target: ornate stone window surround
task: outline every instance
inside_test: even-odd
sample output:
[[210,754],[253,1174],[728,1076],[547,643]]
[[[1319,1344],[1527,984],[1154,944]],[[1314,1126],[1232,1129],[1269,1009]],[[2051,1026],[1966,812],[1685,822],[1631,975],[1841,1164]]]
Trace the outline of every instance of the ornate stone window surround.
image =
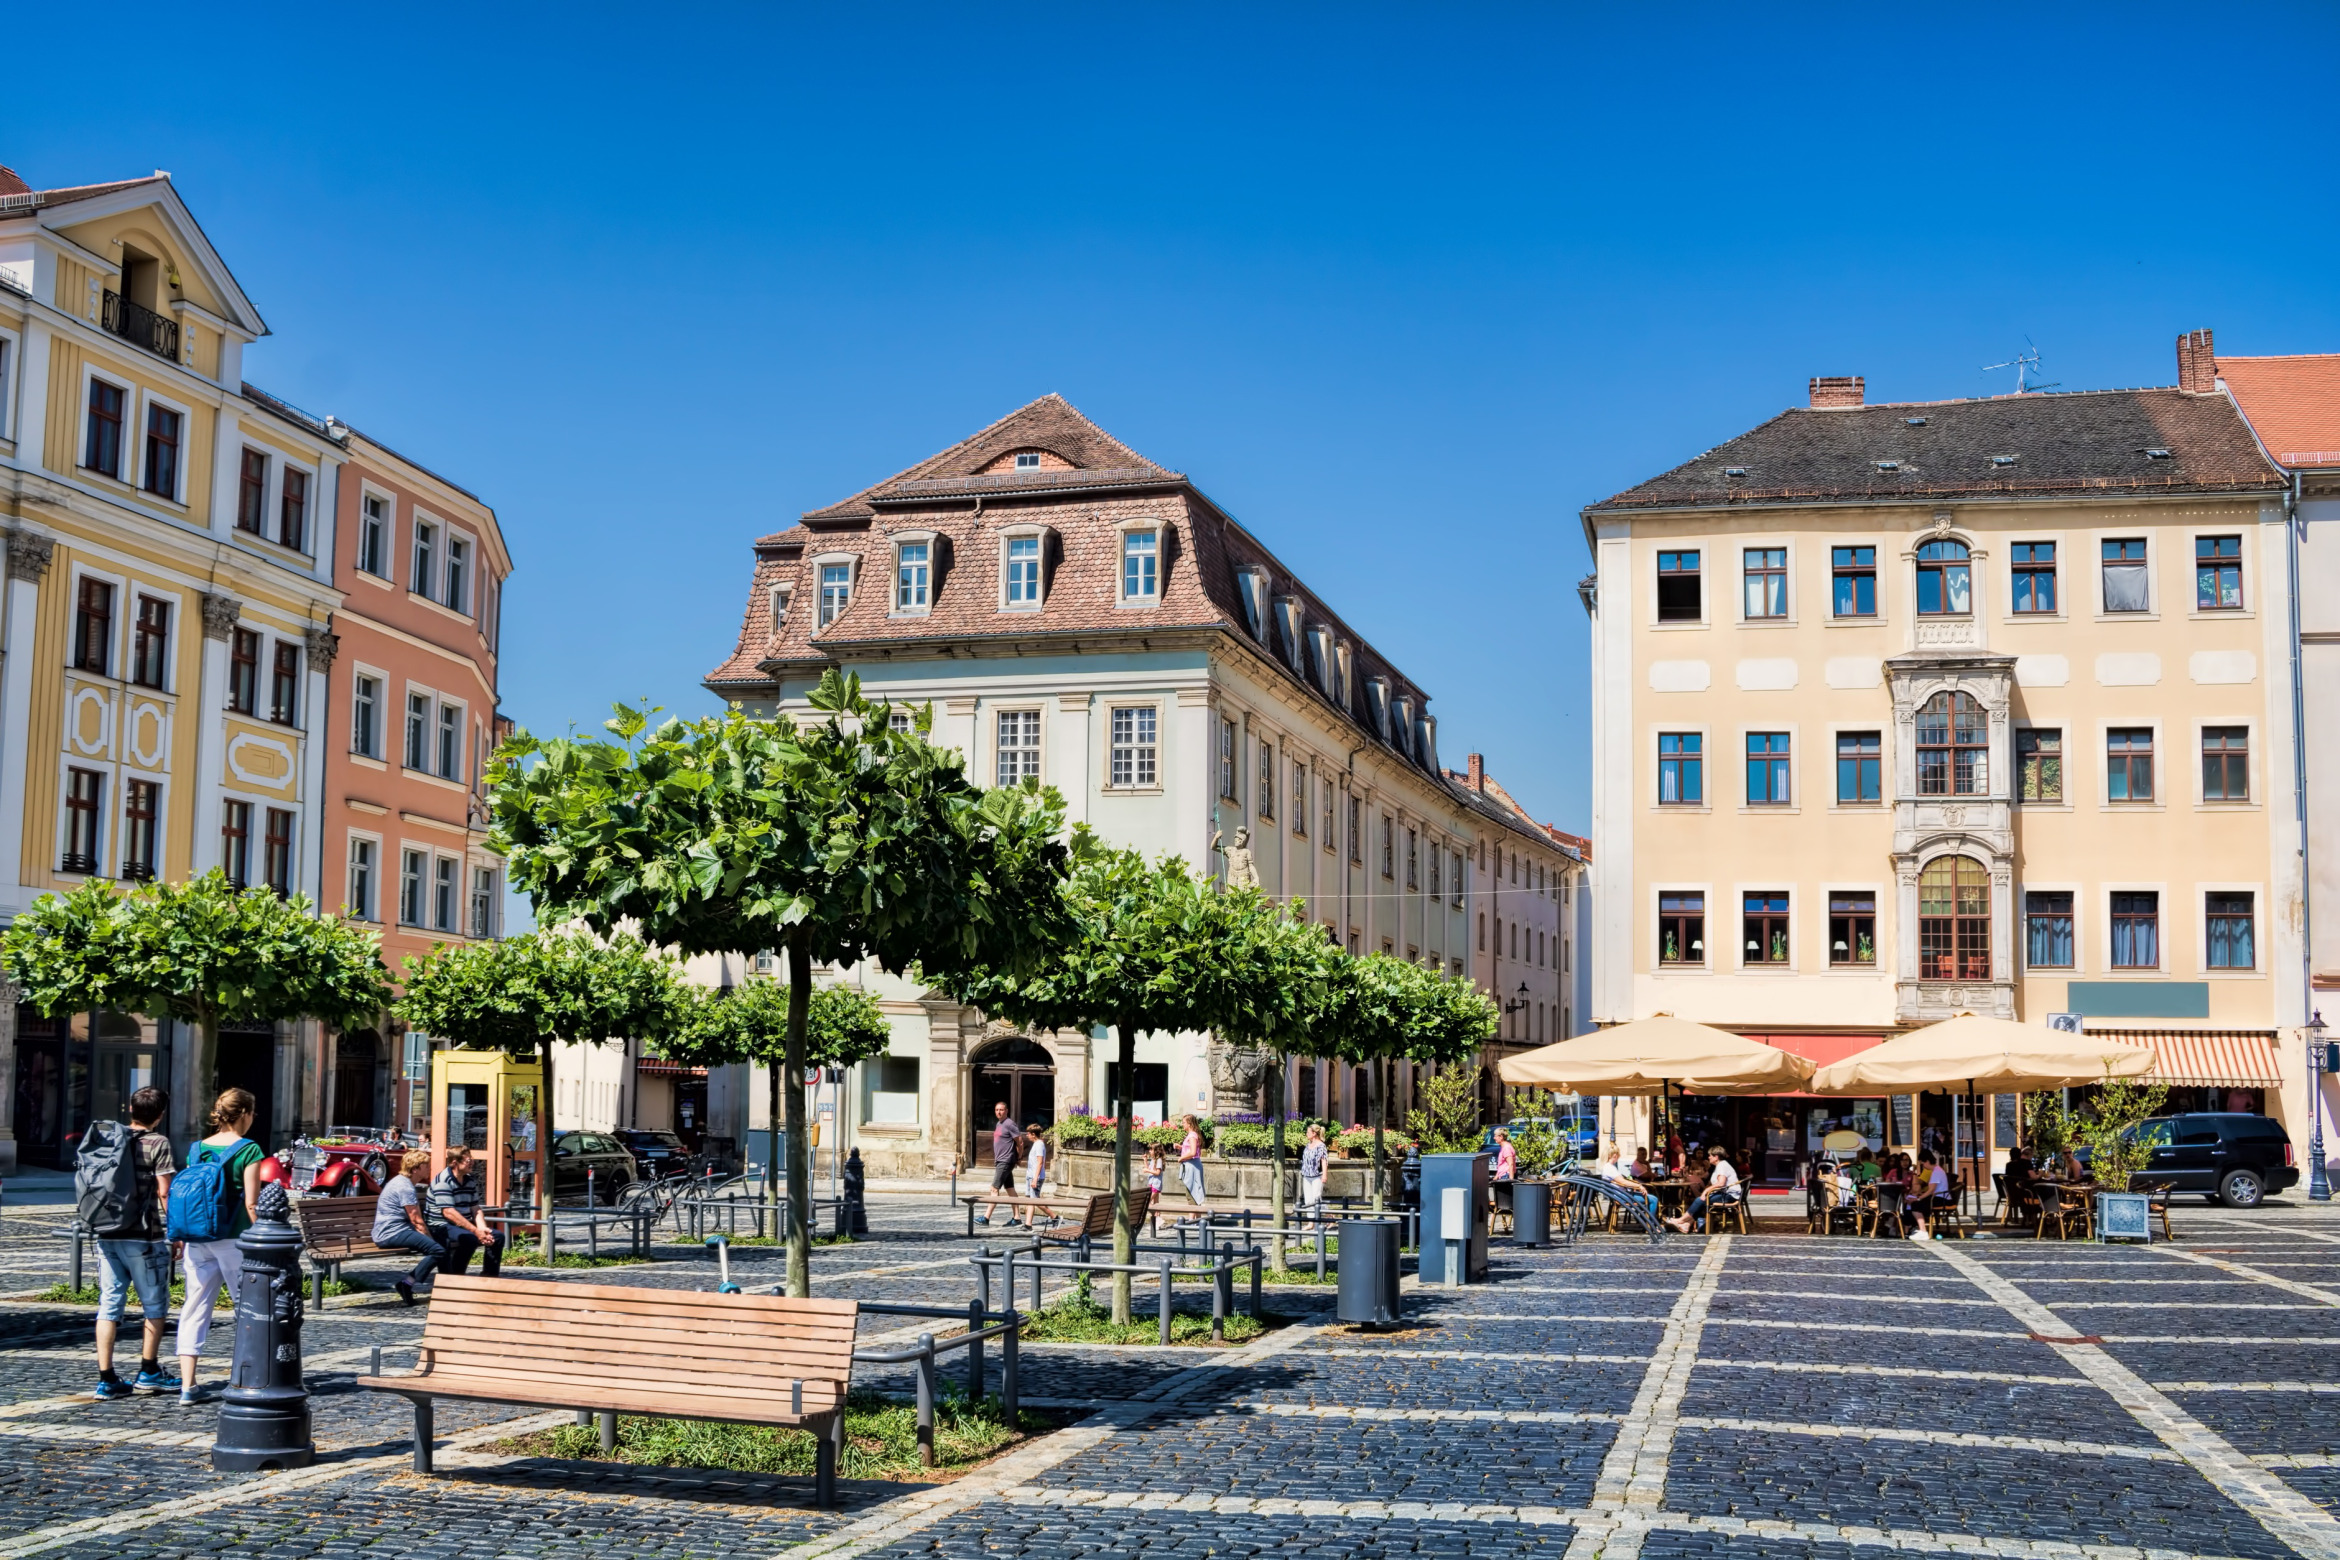
[[[1003,527],[997,534],[998,588],[995,603],[997,611],[1023,613],[1040,611],[1047,601],[1051,583],[1050,552],[1055,533],[1053,527],[1037,522],[1019,522]],[[1033,541],[1037,543],[1038,563],[1038,597],[1030,602],[1010,602],[1008,597],[1010,541]]]
[[[945,544],[938,533],[929,529],[908,529],[886,533],[890,559],[888,598],[888,616],[896,618],[921,618],[931,615],[940,583],[942,555]],[[898,582],[904,562],[904,549],[909,546],[925,547],[924,565],[923,602],[905,606],[899,600]]]
[[[1912,534],[1902,551],[1897,587],[1912,602],[1909,642],[1913,648],[1982,649],[1986,640],[1981,628],[1990,614],[1991,553],[1975,535],[1954,526],[1949,511],[1937,511],[1930,529]],[[1958,542],[1968,549],[1969,610],[1961,614],[1919,614],[1918,553],[1925,544],[1939,541]],[[1880,578],[1880,595],[1884,594],[1885,582]]]

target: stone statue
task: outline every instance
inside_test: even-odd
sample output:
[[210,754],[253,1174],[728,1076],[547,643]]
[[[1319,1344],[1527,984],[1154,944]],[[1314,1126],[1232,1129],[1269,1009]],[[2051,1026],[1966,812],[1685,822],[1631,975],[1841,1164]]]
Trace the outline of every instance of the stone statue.
[[1272,1059],[1264,1049],[1240,1047],[1215,1039],[1208,1046],[1208,1062],[1215,1101],[1222,1110],[1231,1104],[1254,1105],[1265,1080]]
[[1249,847],[1250,834],[1247,827],[1237,827],[1232,845],[1222,845],[1220,835],[1214,831],[1212,849],[1216,852],[1223,851],[1227,864],[1227,883],[1230,888],[1257,888],[1260,882],[1252,852]]

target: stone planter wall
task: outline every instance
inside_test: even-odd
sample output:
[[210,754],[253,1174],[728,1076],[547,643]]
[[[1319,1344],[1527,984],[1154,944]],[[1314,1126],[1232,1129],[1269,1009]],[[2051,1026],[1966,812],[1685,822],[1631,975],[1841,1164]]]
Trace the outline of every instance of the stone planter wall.
[[[1268,1204],[1272,1199],[1274,1169],[1272,1159],[1235,1159],[1206,1155],[1203,1161],[1205,1193],[1208,1198]],[[1071,1148],[1060,1151],[1054,1167],[1055,1178],[1068,1190],[1079,1194],[1111,1191],[1114,1157],[1111,1151]],[[1371,1195],[1368,1161],[1335,1158],[1328,1161],[1326,1197],[1364,1199]],[[1288,1206],[1298,1201],[1297,1147],[1287,1154],[1284,1182]],[[1164,1198],[1183,1198],[1173,1158],[1165,1179]],[[1142,1181],[1144,1154],[1132,1152],[1132,1179]],[[1397,1165],[1392,1161],[1390,1186],[1395,1192]]]

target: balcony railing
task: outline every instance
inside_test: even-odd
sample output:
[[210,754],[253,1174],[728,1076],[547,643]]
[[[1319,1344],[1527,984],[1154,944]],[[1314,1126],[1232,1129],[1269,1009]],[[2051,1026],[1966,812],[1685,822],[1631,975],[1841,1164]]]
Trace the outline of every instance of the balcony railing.
[[59,870],[63,873],[78,875],[96,875],[99,870],[99,864],[93,856],[70,852],[62,854]]
[[179,354],[179,325],[175,322],[109,290],[102,293],[101,323],[104,329],[159,356],[176,361]]

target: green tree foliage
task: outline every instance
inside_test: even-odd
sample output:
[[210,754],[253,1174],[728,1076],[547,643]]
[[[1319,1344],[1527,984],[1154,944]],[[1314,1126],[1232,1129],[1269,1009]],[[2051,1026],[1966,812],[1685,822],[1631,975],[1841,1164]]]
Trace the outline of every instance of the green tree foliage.
[[1425,1153],[1475,1152],[1483,1144],[1479,1090],[1482,1070],[1475,1064],[1467,1069],[1445,1068],[1426,1079],[1421,1086],[1422,1107],[1408,1112],[1407,1129]]
[[1389,1063],[1401,1058],[1428,1065],[1456,1063],[1473,1057],[1496,1033],[1500,1015],[1491,1000],[1469,983],[1388,955],[1377,953],[1343,960],[1332,969],[1318,1027],[1319,1041],[1330,1041],[1330,1054],[1370,1067],[1375,1144],[1373,1158],[1376,1208],[1386,1201],[1387,1166],[1384,1145],[1388,1111]]
[[2112,1077],[2108,1072],[2088,1111],[2075,1122],[2074,1133],[2089,1152],[2089,1168],[2099,1187],[2116,1192],[2129,1189],[2132,1178],[2149,1166],[2153,1143],[2138,1129],[2141,1123],[2164,1112],[2167,1098],[2167,1085]]
[[218,869],[183,884],[145,883],[127,891],[94,879],[67,895],[43,894],[0,938],[0,958],[25,1001],[46,1016],[100,1007],[185,1021],[198,1036],[191,1071],[199,1105],[207,1104],[214,1088],[220,1025],[313,1017],[343,1029],[369,1023],[391,997],[376,933],[333,916],[316,917],[306,897],[282,898],[265,886],[237,890]]
[[[582,932],[539,930],[499,940],[441,946],[407,961],[402,992],[393,1009],[411,1028],[473,1050],[495,1050],[541,1062],[543,1142],[548,1157],[552,1146],[556,1043],[599,1044],[628,1036],[656,1045],[674,1034],[689,1014],[689,991],[673,961],[621,932],[605,941]],[[549,1171],[537,1182],[541,1217],[550,1219],[555,1185]]]
[[[890,705],[864,696],[858,679],[831,669],[811,695],[812,719],[753,722],[741,715],[648,727],[648,712],[621,707],[607,728],[617,740],[516,736],[498,752],[492,779],[493,848],[506,855],[512,881],[531,896],[540,920],[580,919],[602,933],[630,920],[647,940],[691,954],[786,950],[790,993],[783,1067],[802,1076],[815,961],[850,965],[870,956],[896,972],[922,969],[929,980],[980,967],[1019,973],[1036,967],[1067,932],[1059,884],[1089,843],[1085,827],[1064,840],[1062,799],[1037,785],[985,790],[967,780],[960,755],[932,745],[928,711],[896,730]],[[801,1089],[785,1092],[789,1203],[788,1289],[808,1295],[810,1165]]]

